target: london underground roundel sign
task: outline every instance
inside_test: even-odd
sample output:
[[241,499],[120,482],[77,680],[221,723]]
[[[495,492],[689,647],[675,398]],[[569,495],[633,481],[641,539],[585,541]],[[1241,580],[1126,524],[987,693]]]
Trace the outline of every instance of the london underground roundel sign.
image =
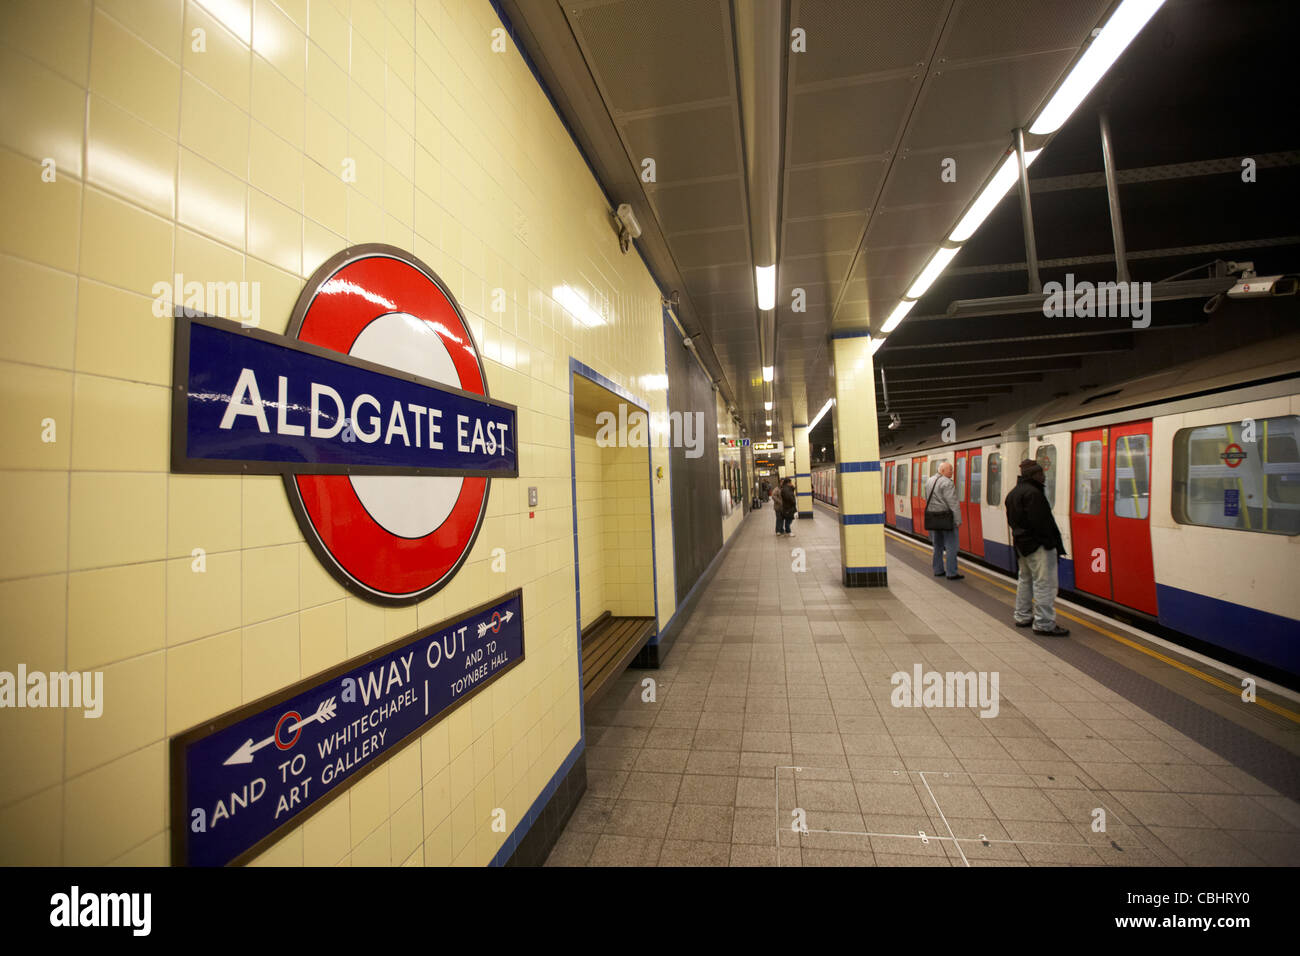
[[282,474],[292,508],[313,551],[331,573],[354,592],[381,603],[410,603],[428,596],[448,582],[468,556],[483,521],[491,477],[517,477],[517,416],[513,406],[491,400],[479,351],[457,302],[431,269],[410,254],[388,245],[350,247],[328,261],[309,279],[296,304],[286,337],[241,328],[218,318],[177,313],[176,381],[187,383],[174,394],[173,470]]

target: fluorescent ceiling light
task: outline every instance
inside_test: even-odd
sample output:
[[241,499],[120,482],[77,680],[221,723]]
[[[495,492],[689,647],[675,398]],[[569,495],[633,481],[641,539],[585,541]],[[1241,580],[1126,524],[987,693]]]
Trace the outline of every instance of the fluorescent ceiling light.
[[880,330],[882,334],[887,334],[893,331],[901,322],[915,304],[915,300],[901,300],[890,316]]
[[765,425],[769,427],[771,427],[773,423],[771,419],[767,419],[766,421],[765,419]]
[[869,346],[869,354],[874,355],[885,342],[885,338],[873,337]]
[[906,294],[907,298],[918,299],[922,296],[960,250],[961,246],[949,248],[944,246],[938,249],[921,274],[910,287]]
[[773,310],[775,304],[775,277],[776,265],[756,267],[756,281],[758,310],[763,311]]
[[[1005,158],[995,174],[949,236],[949,240],[955,243],[961,243],[969,239],[1017,181],[1019,173],[1015,152]],[[1026,151],[1026,169],[1031,165],[1042,150]]]
[[829,410],[834,403],[834,399],[832,398],[827,400],[818,413],[808,425],[809,433],[815,428],[820,421]]
[[764,382],[772,382],[774,377],[774,366],[766,366],[762,368],[762,377]]
[[1108,21],[1032,124],[1029,131],[1035,134],[1049,134],[1060,128],[1163,4],[1164,0],[1125,0]]
[[605,324],[603,317],[591,307],[586,298],[578,291],[566,285],[553,288],[553,296],[560,304],[586,327],[600,326]]
[[764,402],[764,407],[765,411],[770,411],[773,407],[773,402],[769,401]]

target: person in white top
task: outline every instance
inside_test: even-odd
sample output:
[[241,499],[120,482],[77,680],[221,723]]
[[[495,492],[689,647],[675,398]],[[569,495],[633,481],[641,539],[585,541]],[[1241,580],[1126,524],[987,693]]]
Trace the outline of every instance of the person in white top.
[[935,576],[945,576],[950,580],[961,580],[964,576],[957,571],[958,533],[961,517],[951,463],[944,462],[939,465],[938,472],[928,480],[925,487],[926,503],[924,518],[926,528],[930,533],[933,546],[932,566]]

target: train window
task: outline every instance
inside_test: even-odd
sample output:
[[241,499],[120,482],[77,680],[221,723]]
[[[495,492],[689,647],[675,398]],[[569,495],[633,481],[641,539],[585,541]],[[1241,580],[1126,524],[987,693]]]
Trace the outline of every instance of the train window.
[[982,489],[982,456],[976,455],[970,458],[970,500],[975,503],[979,503],[981,499]]
[[1254,435],[1243,431],[1241,422],[1182,429],[1174,435],[1172,503],[1173,518],[1180,523],[1248,531],[1294,535],[1300,533],[1300,415],[1254,420]]
[[1001,453],[993,452],[988,457],[988,472],[986,504],[990,506],[997,506],[1001,504],[1000,497],[1001,475]]
[[1145,519],[1149,513],[1149,482],[1150,460],[1149,438],[1145,435],[1118,436],[1115,445],[1115,462],[1114,515],[1118,517]]
[[956,484],[958,501],[963,503],[966,499],[965,491],[966,479],[966,458],[958,458],[956,462]]
[[1035,459],[1042,467],[1044,471],[1045,491],[1050,507],[1054,509],[1055,505],[1055,492],[1057,451],[1054,445],[1039,445],[1036,451]]
[[901,462],[896,465],[897,474],[895,484],[895,493],[901,496],[907,494],[908,486],[908,475],[909,467],[907,463]]
[[1101,514],[1102,484],[1102,443],[1098,440],[1080,442],[1075,445],[1075,464],[1074,513],[1082,515],[1097,515]]
[[939,469],[943,462],[937,459],[931,459],[929,463],[929,471],[928,476],[931,477],[939,473]]

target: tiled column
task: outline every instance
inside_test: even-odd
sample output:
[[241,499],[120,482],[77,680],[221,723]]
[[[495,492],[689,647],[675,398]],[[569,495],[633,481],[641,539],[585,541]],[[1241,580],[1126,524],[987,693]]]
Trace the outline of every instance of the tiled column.
[[835,381],[834,429],[838,466],[842,579],[846,587],[887,587],[883,494],[870,337],[864,332],[843,332],[832,334]]
[[806,424],[793,425],[795,478],[798,512],[798,518],[814,518],[814,511],[812,493],[808,428]]

